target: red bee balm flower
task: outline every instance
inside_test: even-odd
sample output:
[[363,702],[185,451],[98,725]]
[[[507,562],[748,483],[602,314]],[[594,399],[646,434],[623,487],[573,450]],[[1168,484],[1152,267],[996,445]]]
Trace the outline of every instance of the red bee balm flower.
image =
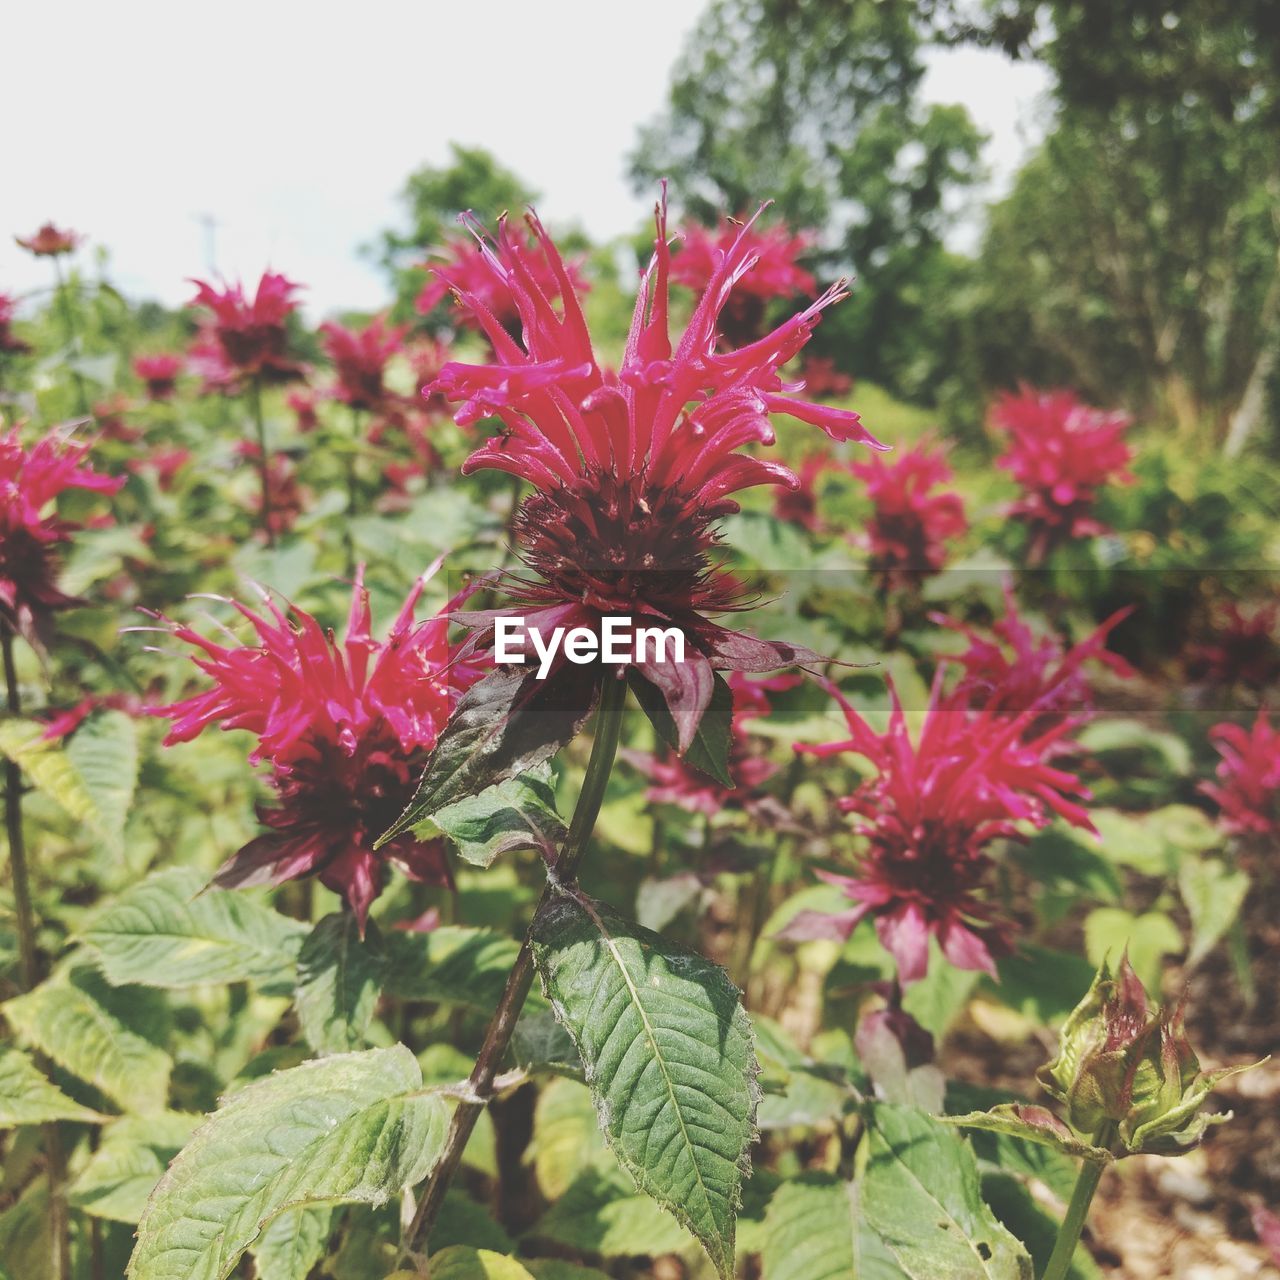
[[69,541],[80,525],[58,517],[51,507],[64,491],[77,488],[107,494],[115,493],[125,481],[96,473],[85,461],[90,446],[72,444],[66,436],[52,432],[25,449],[16,427],[0,433],[0,613],[6,626],[29,633],[32,623],[42,623],[51,611],[79,603],[55,587],[55,546]]
[[1021,839],[1020,822],[1045,827],[1055,813],[1080,828],[1094,829],[1077,801],[1088,797],[1078,778],[1045,762],[1068,728],[1064,721],[1029,741],[1024,731],[1037,709],[1008,720],[985,709],[975,713],[963,698],[943,697],[937,680],[917,742],[912,743],[898,695],[891,685],[892,713],[887,732],[877,735],[833,686],[851,733],[849,740],[797,749],[822,757],[847,751],[862,755],[874,765],[878,776],[838,803],[842,810],[864,818],[854,829],[866,844],[856,876],[818,872],[856,904],[840,914],[804,911],[782,932],[792,939],[846,939],[863,916],[873,916],[880,941],[894,957],[903,983],[919,980],[927,972],[929,936],[935,936],[946,958],[957,967],[995,973],[993,956],[1009,952],[1011,927],[985,898],[984,889],[992,863],[986,847],[998,837]]
[[831,470],[835,464],[829,455],[824,452],[809,455],[801,462],[797,476],[797,485],[793,488],[776,491],[774,502],[774,514],[778,519],[798,525],[816,534],[822,526],[818,510],[818,481],[823,472]]
[[15,236],[15,240],[18,245],[36,256],[58,256],[72,253],[82,241],[83,236],[73,231],[58,229],[52,222],[43,224],[32,236],[25,238]]
[[1251,730],[1232,723],[1222,723],[1210,730],[1210,737],[1223,758],[1217,769],[1218,783],[1204,784],[1202,790],[1221,807],[1220,823],[1231,834],[1273,836],[1280,828],[1280,733],[1272,728],[1265,708],[1260,709]]
[[135,375],[146,384],[147,396],[154,401],[168,400],[175,392],[177,376],[182,372],[185,362],[183,358],[173,354],[163,353],[136,357],[133,362],[133,370]]
[[389,396],[384,386],[385,368],[390,357],[402,349],[402,339],[407,327],[388,329],[380,316],[362,330],[355,331],[333,322],[320,325],[325,353],[334,364],[338,383],[335,393],[336,397],[356,409],[372,410],[382,406]]
[[407,805],[425,759],[447,719],[467,670],[451,666],[445,614],[415,624],[414,611],[430,572],[415,585],[384,643],[372,637],[368,593],[357,579],[345,637],[341,644],[308,614],[296,609],[287,614],[267,599],[265,617],[237,603],[234,608],[252,625],[258,643],[220,646],[186,626],[172,626],[173,634],[200,650],[193,661],[214,683],[202,693],[150,712],[173,722],[165,744],[189,741],[211,725],[250,731],[259,739],[250,758],[269,763],[277,803],[259,814],[269,831],[248,843],[217,872],[214,883],[231,887],[280,882],[313,874],[344,898],[363,928],[370,905],[381,890],[387,862],[394,862],[415,879],[434,884],[450,882],[441,844],[404,833],[375,854],[373,844]]
[[16,301],[7,294],[0,293],[0,355],[9,354],[24,354],[31,350],[30,345],[17,337],[11,330],[16,310]]
[[[430,266],[432,277],[420,292],[415,306],[420,314],[427,315],[453,291],[477,303],[513,338],[518,340],[523,314],[516,292],[503,269],[495,271],[483,246],[461,239],[450,242],[445,249],[447,261]],[[583,297],[589,288],[578,262],[564,262],[557,253],[554,266],[547,250],[549,245],[540,234],[533,244],[507,232],[503,237],[503,253],[513,264],[518,261],[526,290],[532,285],[548,304],[562,299],[566,291]],[[472,301],[468,301],[470,312],[462,311],[461,323],[477,330],[487,331]]]
[[704,614],[743,607],[738,586],[716,563],[716,520],[738,508],[731,495],[752,485],[800,483],[785,465],[740,452],[745,445],[774,443],[770,414],[788,415],[816,425],[834,439],[876,444],[854,413],[790,397],[778,370],[804,346],[821,312],[845,295],[839,284],[753,345],[731,352],[716,352],[717,322],[735,284],[752,264],[750,224],[725,252],[678,345],[671,344],[668,315],[669,249],[664,205],[658,206],[655,254],[641,282],[629,338],[617,374],[600,367],[569,271],[535,215],[528,222],[558,283],[563,308],[554,308],[532,272],[520,240],[501,222],[496,246],[481,238],[482,260],[517,301],[525,345],[516,344],[477,293],[460,293],[493,345],[492,364],[448,363],[431,389],[462,403],[455,420],[462,426],[492,415],[506,428],[480,446],[464,463],[464,473],[489,468],[510,472],[535,486],[513,523],[520,554],[534,577],[508,576],[509,595],[523,607],[528,632],[580,627],[598,632],[605,617],[630,618],[635,627],[675,629],[685,636],[685,661],[640,661],[630,664],[665,697],[684,752],[713,694],[715,670],[765,671],[792,664],[803,651],[736,633],[710,622]]
[[1024,493],[1010,508],[1010,513],[1023,518],[1031,532],[1030,559],[1038,563],[1052,548],[1068,540],[1106,532],[1106,528],[1091,514],[1098,490],[1108,483],[1133,481],[1126,467],[1133,455],[1123,437],[1132,420],[1124,413],[1099,411],[1080,403],[1071,391],[1042,392],[1024,388],[1018,395],[1002,395],[991,415],[995,426],[1009,435],[1006,451],[996,464],[1010,473]]
[[967,528],[962,499],[950,489],[937,490],[954,479],[943,450],[922,443],[890,460],[876,459],[850,467],[854,475],[865,482],[874,511],[866,532],[872,570],[887,588],[920,581],[923,576],[939,572],[946,561],[946,542],[963,534]]
[[741,346],[759,336],[766,304],[772,300],[816,293],[816,282],[811,274],[798,265],[798,258],[813,248],[814,237],[808,233],[792,235],[785,226],[758,228],[753,218],[744,225],[731,219],[719,233],[710,231],[693,222],[683,228],[683,245],[674,257],[670,271],[673,281],[703,294],[719,274],[726,255],[732,251],[746,261],[718,320],[723,337],[731,346]]
[[203,358],[212,366],[206,369],[206,381],[214,385],[224,385],[244,379],[259,379],[266,382],[283,382],[302,377],[302,367],[288,353],[287,317],[297,308],[292,296],[302,287],[288,280],[284,275],[268,271],[262,276],[252,302],[248,301],[239,283],[218,289],[203,281],[193,279],[199,290],[191,305],[207,306],[213,317],[191,354]]

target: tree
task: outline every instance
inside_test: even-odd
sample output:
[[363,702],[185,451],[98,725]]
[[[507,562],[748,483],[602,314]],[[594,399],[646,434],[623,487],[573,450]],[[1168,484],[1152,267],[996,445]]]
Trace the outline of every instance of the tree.
[[505,211],[516,211],[539,198],[536,192],[485,149],[465,147],[455,143],[450,146],[452,162],[443,166],[422,166],[407,178],[401,197],[409,212],[409,230],[383,230],[372,252],[390,276],[396,295],[395,314],[405,320],[414,316],[413,304],[426,278],[422,265],[429,251],[459,232],[456,215],[465,210],[473,210],[488,223]]
[[874,378],[902,394],[933,401],[945,356],[937,334],[947,294],[934,291],[959,269],[941,245],[951,214],[948,198],[978,178],[981,136],[963,108],[920,105],[921,43],[917,6],[899,0],[716,0],[695,29],[675,73],[665,114],[644,129],[630,166],[638,187],[647,188],[661,175],[673,178],[673,197],[688,214],[702,221],[752,211],[762,198],[773,198],[779,214],[795,227],[819,229],[826,274],[856,274],[854,301],[833,313],[813,345],[851,372]]

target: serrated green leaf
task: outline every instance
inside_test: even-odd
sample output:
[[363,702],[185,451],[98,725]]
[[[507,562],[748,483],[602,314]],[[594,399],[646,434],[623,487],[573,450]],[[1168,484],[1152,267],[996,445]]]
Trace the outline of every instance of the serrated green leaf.
[[987,1111],[977,1111],[944,1117],[945,1123],[1011,1137],[1024,1142],[1040,1144],[1071,1158],[1088,1158],[1102,1164],[1110,1159],[1107,1152],[1075,1137],[1064,1125],[1060,1128],[1031,1123],[1025,1118],[1027,1114],[1048,1113],[1045,1108],[1029,1107],[1015,1103],[1002,1103]]
[[69,759],[79,775],[93,806],[95,827],[113,848],[119,846],[137,783],[139,761],[136,726],[132,718],[122,712],[109,710],[90,716],[74,733],[66,748]]
[[62,1120],[95,1123],[103,1122],[106,1117],[76,1102],[51,1083],[26,1054],[16,1049],[0,1049],[0,1129]]
[[271,909],[249,892],[207,889],[205,876],[189,868],[174,868],[151,875],[94,914],[79,939],[93,949],[108,980],[117,985],[130,983],[177,989],[206,984],[251,981],[261,985],[275,985],[290,973],[307,926]]
[[73,1206],[94,1217],[131,1224],[139,1222],[148,1199],[167,1166],[203,1120],[202,1115],[176,1112],[164,1112],[144,1117],[131,1116],[115,1121],[103,1130],[101,1144],[69,1187],[69,1201]]
[[0,755],[17,764],[34,787],[46,795],[76,821],[92,827],[98,818],[93,798],[67,752],[59,742],[45,738],[45,726],[32,721],[16,719],[0,720]]
[[978,1172],[971,1148],[953,1130],[913,1108],[880,1104],[868,1110],[865,1162],[858,1179],[855,1219],[861,1221],[860,1246],[892,1259],[903,1276],[915,1280],[1031,1280],[1031,1262],[1023,1246],[999,1223],[981,1198]]
[[1085,951],[1091,963],[1099,967],[1108,956],[1116,957],[1127,950],[1130,963],[1145,987],[1150,991],[1159,992],[1165,957],[1183,950],[1183,940],[1179,931],[1168,916],[1158,910],[1137,915],[1123,909],[1106,907],[1090,911],[1084,922]]
[[438,1159],[447,1126],[447,1108],[439,1095],[424,1091],[417,1061],[406,1047],[400,1046],[331,1057],[279,1072],[228,1097],[175,1160],[153,1194],[138,1229],[138,1243],[128,1268],[129,1280],[224,1280],[264,1228],[285,1209],[306,1204],[362,1203],[376,1205],[425,1177]]
[[355,914],[345,911],[332,914],[319,921],[300,949],[295,1003],[304,1036],[318,1054],[344,1053],[362,1047],[388,971],[389,958],[376,924],[371,922],[362,940]]
[[[1027,1187],[1011,1176],[997,1174],[983,1175],[982,1182],[983,1196],[1000,1222],[1024,1243],[1031,1255],[1037,1276],[1042,1274],[1050,1256],[1059,1230],[1059,1223],[1038,1204]],[[1076,1248],[1066,1280],[1103,1280],[1102,1273],[1084,1248]]]
[[1178,883],[1181,896],[1190,916],[1192,928],[1192,943],[1186,962],[1189,967],[1197,965],[1212,949],[1238,918],[1250,885],[1249,875],[1237,867],[1231,868],[1221,859],[1189,856],[1183,859],[1178,869]]
[[762,1255],[763,1273],[770,1280],[846,1280],[864,1274],[857,1269],[856,1228],[853,1213],[852,1186],[829,1174],[807,1174],[781,1185],[770,1199],[764,1221]]
[[331,1229],[333,1210],[328,1206],[308,1205],[284,1211],[268,1225],[251,1249],[254,1260],[256,1280],[306,1280],[316,1265],[326,1255]]
[[437,742],[411,804],[379,841],[379,846],[396,835],[434,817],[441,810],[548,760],[575,736],[591,712],[597,692],[591,667],[566,665],[552,678],[541,680],[521,666],[497,667],[464,693]]
[[442,1250],[432,1256],[429,1263],[432,1280],[533,1280],[528,1271],[516,1260],[491,1251],[456,1245]]
[[525,1265],[534,1280],[611,1280],[601,1270],[558,1259],[531,1259]]
[[759,1089],[750,1027],[736,989],[718,966],[620,917],[609,908],[580,895],[554,897],[536,916],[530,934],[545,995],[576,1042],[608,1144],[639,1186],[698,1236],[722,1277],[733,1274],[735,1219],[752,1140]]
[[526,848],[538,850],[549,861],[553,861],[559,844],[563,841],[567,830],[555,807],[555,785],[551,764],[545,763],[440,810],[431,818],[434,825],[454,842],[461,857],[474,865],[488,867],[500,854]]
[[[732,733],[732,693],[722,675],[716,673],[710,702],[683,757],[686,762],[727,788],[732,788],[734,783],[729,771],[728,756]],[[633,669],[629,674],[628,683],[638,702],[660,736],[672,747],[677,747],[679,740],[678,730],[662,692]]]
[[[126,1110],[153,1113],[164,1109],[172,1061],[168,1054],[122,1021],[116,1009],[109,1007],[109,990],[99,990],[100,980],[88,970],[57,975],[26,994],[10,1000],[2,1008],[16,1034],[74,1075],[92,1085]],[[127,1003],[130,993],[119,993]]]
[[1134,719],[1110,718],[1096,721],[1082,729],[1076,737],[1081,746],[1094,754],[1103,755],[1110,753],[1129,752],[1156,757],[1167,773],[1180,777],[1188,776],[1194,767],[1189,745],[1176,734],[1154,729],[1150,724]]
[[641,1255],[650,1256],[695,1247],[689,1233],[651,1198],[636,1191],[630,1177],[611,1159],[608,1166],[594,1165],[583,1170],[528,1234],[578,1251],[610,1258]]

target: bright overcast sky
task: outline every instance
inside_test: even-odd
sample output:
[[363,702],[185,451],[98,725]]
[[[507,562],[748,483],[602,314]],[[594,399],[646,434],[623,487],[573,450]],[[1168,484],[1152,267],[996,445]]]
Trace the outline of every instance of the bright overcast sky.
[[[208,267],[200,215],[216,217],[217,266],[223,275],[253,278],[268,264],[307,284],[309,313],[381,306],[386,285],[357,248],[399,217],[396,195],[413,167],[446,159],[450,140],[486,147],[542,193],[540,210],[550,222],[576,223],[600,240],[634,229],[650,201],[630,191],[624,164],[639,126],[661,109],[672,64],[704,4],[686,0],[647,0],[642,13],[593,0],[491,0],[483,5],[421,0],[366,0],[360,5],[273,0],[225,0],[214,7],[173,0],[64,0],[59,4],[3,4],[0,15],[8,125],[0,133],[0,291],[21,292],[47,284],[49,267],[16,249],[10,233],[27,233],[47,219],[83,231],[111,250],[111,279],[127,293],[178,304],[191,294],[185,278]],[[964,102],[993,138],[987,159],[1002,186],[1032,137],[1033,106],[1046,81],[1038,67],[1012,67],[998,55],[966,51],[934,58],[926,87],[931,100]]]

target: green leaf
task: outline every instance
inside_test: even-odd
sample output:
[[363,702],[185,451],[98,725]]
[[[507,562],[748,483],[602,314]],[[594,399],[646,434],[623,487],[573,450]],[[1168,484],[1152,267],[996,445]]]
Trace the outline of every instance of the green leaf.
[[1089,988],[1097,968],[1077,953],[1059,951],[1029,943],[1022,943],[1015,953],[997,959],[999,982],[987,988],[992,994],[1027,1017],[1047,1025],[1060,1024],[1079,1002],[1081,990]]
[[612,1161],[607,1168],[595,1164],[581,1171],[564,1193],[530,1231],[529,1235],[568,1247],[576,1251],[609,1257],[650,1256],[694,1247],[691,1235],[653,1200],[635,1190],[630,1177]]
[[32,721],[16,719],[0,720],[0,755],[17,764],[36,789],[49,797],[72,818],[90,828],[100,835],[105,834],[94,798],[68,753],[59,742],[44,738],[45,726]]
[[362,940],[355,914],[345,911],[328,915],[317,924],[302,946],[298,956],[298,974],[295,1001],[301,1027],[309,1045],[319,1054],[343,1053],[363,1047],[388,970],[389,959],[376,925],[371,922]]
[[137,783],[138,763],[137,729],[134,720],[122,712],[109,710],[89,717],[74,733],[66,748],[70,762],[79,774],[94,811],[93,824],[112,847],[119,847]]
[[51,1083],[26,1054],[16,1049],[0,1049],[0,1130],[27,1125],[63,1120],[87,1123],[99,1123],[108,1118],[76,1102]]
[[1021,1141],[1041,1144],[1069,1157],[1089,1158],[1099,1163],[1109,1162],[1110,1157],[1105,1149],[1094,1147],[1076,1137],[1062,1121],[1052,1122],[1056,1119],[1046,1108],[1015,1103],[1002,1103],[987,1111],[977,1111],[945,1117],[945,1122],[1014,1138]]
[[290,973],[307,926],[275,912],[250,892],[207,889],[205,877],[190,868],[174,868],[153,874],[95,913],[80,933],[80,940],[93,949],[108,980],[117,985],[132,983],[172,989],[208,984],[248,981],[267,986],[279,982]]
[[1192,923],[1192,943],[1186,962],[1189,968],[1203,960],[1238,918],[1250,885],[1249,875],[1241,869],[1229,867],[1225,861],[1214,858],[1185,857],[1181,862],[1178,872],[1178,886]]
[[886,1276],[900,1275],[915,1280],[1031,1280],[1031,1264],[1024,1248],[996,1219],[981,1198],[978,1172],[971,1149],[956,1133],[925,1114],[904,1106],[880,1105],[869,1110],[864,1164],[856,1185],[855,1220],[860,1221],[859,1250],[882,1262],[891,1259],[899,1271],[885,1271]]
[[550,764],[546,763],[437,811],[431,821],[455,843],[462,858],[474,865],[488,867],[500,854],[526,848],[536,849],[549,861],[553,861],[558,847],[566,835],[566,827],[556,810],[554,776]]
[[163,1112],[145,1117],[129,1116],[113,1122],[102,1131],[102,1143],[69,1187],[69,1200],[73,1206],[94,1217],[136,1225],[141,1217],[148,1199],[168,1165],[203,1120],[202,1115],[177,1112]]
[[457,1245],[442,1250],[432,1256],[429,1263],[432,1280],[533,1280],[529,1272],[518,1261],[494,1252]]
[[864,1274],[857,1269],[856,1234],[851,1186],[828,1174],[805,1174],[780,1186],[770,1199],[764,1221],[762,1255],[763,1273],[770,1280],[846,1280]]
[[1126,752],[1155,758],[1166,773],[1179,777],[1186,777],[1192,772],[1193,762],[1190,746],[1177,734],[1155,730],[1150,724],[1134,719],[1103,719],[1086,726],[1077,736],[1080,745],[1095,755]]
[[255,1280],[306,1280],[318,1262],[326,1255],[332,1226],[333,1210],[328,1206],[308,1205],[286,1210],[268,1225],[251,1249],[255,1264]]
[[749,1170],[748,1149],[754,1138],[758,1070],[748,1022],[736,989],[718,966],[620,917],[609,908],[579,895],[560,895],[536,915],[531,931],[535,960],[547,999],[576,1042],[608,1144],[639,1186],[698,1236],[722,1277],[733,1274],[735,1219],[742,1179]]
[[[1011,1176],[999,1174],[984,1174],[982,1181],[983,1196],[1001,1223],[1023,1242],[1031,1254],[1036,1275],[1042,1274],[1050,1256],[1058,1234],[1059,1224],[1035,1199],[1027,1186]],[[1076,1248],[1066,1280],[1103,1280],[1102,1273],[1084,1248]]]
[[461,1006],[489,1013],[496,1007],[520,948],[518,943],[505,935],[486,929],[457,926],[444,926],[428,933],[391,932],[384,941],[390,958],[386,989],[392,994],[403,999]]
[[568,665],[550,679],[542,680],[522,666],[500,667],[486,675],[463,695],[436,744],[411,804],[377,843],[381,845],[401,832],[417,826],[445,808],[545,762],[575,736],[592,710],[597,692],[592,668]]
[[129,1280],[223,1280],[273,1219],[288,1208],[311,1204],[362,1203],[376,1206],[427,1175],[438,1159],[446,1131],[447,1109],[440,1096],[423,1090],[421,1072],[410,1050],[400,1046],[331,1057],[279,1072],[229,1096],[176,1159],[154,1191],[138,1229],[138,1243],[128,1268]]
[[[172,1062],[168,1054],[122,1021],[117,1009],[109,1006],[110,989],[100,989],[101,980],[91,971],[79,970],[55,976],[26,994],[10,1000],[3,1007],[6,1018],[20,1037],[83,1081],[90,1083],[125,1110],[148,1113],[163,1110]],[[116,1005],[131,1003],[129,992],[118,992]],[[142,993],[135,987],[132,994],[134,1001]]]
[[533,1140],[529,1150],[539,1187],[548,1200],[557,1200],[565,1193],[585,1164],[592,1161],[604,1152],[604,1145],[594,1104],[589,1089],[573,1080],[559,1078],[551,1080],[540,1092],[535,1107]]
[[611,1280],[604,1272],[575,1263],[550,1258],[527,1260],[526,1268],[535,1280]]
[[[725,787],[732,788],[734,783],[729,771],[728,756],[732,733],[732,693],[723,677],[717,671],[715,675],[712,696],[683,759]],[[679,736],[677,727],[661,691],[634,670],[629,673],[629,685],[642,709],[664,741],[673,747],[678,746]]]
[[1157,910],[1137,915],[1122,909],[1105,907],[1091,911],[1084,921],[1085,950],[1090,962],[1099,967],[1108,956],[1117,957],[1127,949],[1131,965],[1148,991],[1160,991],[1165,957],[1183,950],[1182,935],[1167,915]]

